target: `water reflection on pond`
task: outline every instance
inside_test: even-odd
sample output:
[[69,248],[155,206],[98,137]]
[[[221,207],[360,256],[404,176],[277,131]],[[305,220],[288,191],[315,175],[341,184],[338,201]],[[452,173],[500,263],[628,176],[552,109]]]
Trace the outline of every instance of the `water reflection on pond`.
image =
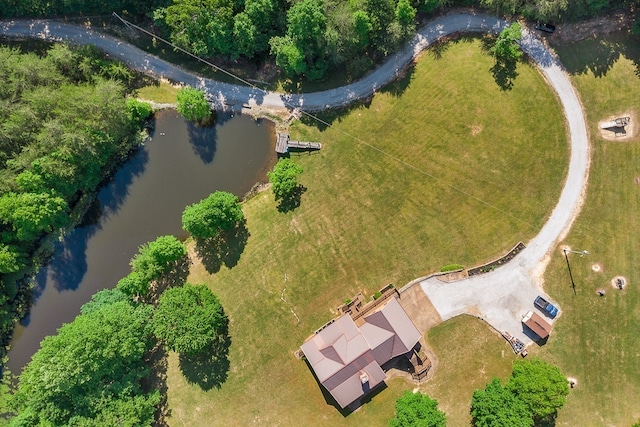
[[156,125],[150,139],[115,175],[113,179],[99,194],[98,201],[86,223],[57,244],[55,255],[50,265],[38,274],[34,302],[30,314],[16,330],[9,355],[8,367],[15,373],[19,372],[39,347],[40,341],[47,335],[54,334],[63,323],[70,322],[79,313],[79,309],[97,290],[114,287],[118,280],[129,272],[129,261],[140,245],[161,235],[172,234],[184,239],[187,235],[181,228],[181,214],[186,205],[196,202],[217,190],[225,190],[241,196],[249,190],[255,182],[265,179],[266,172],[275,159],[273,125],[265,120],[257,122],[248,117],[219,116],[217,126],[209,128],[199,128],[187,123],[171,109],[156,114]]

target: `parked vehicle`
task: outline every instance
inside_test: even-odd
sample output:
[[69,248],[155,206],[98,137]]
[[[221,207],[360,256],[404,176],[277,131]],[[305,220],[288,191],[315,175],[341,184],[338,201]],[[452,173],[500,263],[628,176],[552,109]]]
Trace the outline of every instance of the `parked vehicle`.
[[553,33],[555,30],[555,25],[538,21],[535,26],[535,29],[545,32],[549,33]]
[[553,319],[557,316],[559,309],[539,295],[534,302],[535,307],[542,311],[546,315]]

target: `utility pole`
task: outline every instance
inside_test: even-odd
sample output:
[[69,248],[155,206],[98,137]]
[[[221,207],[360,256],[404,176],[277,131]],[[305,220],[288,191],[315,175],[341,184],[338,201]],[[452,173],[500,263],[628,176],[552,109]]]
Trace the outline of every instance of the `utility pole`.
[[589,255],[589,251],[585,250],[581,251],[577,251],[564,248],[563,251],[567,265],[573,291],[575,296],[576,292],[576,288],[571,269],[568,257],[568,253],[574,253],[579,254],[581,258],[585,255]]

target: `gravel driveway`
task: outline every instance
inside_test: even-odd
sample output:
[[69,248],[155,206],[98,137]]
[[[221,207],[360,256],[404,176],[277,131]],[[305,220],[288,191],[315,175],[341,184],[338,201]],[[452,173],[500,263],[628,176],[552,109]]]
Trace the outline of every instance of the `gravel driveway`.
[[[463,312],[483,319],[500,332],[507,331],[527,344],[533,341],[524,332],[520,319],[525,312],[532,309],[535,296],[541,294],[551,300],[541,289],[542,276],[552,251],[569,230],[581,207],[586,188],[589,165],[589,148],[584,116],[575,91],[562,67],[537,38],[525,29],[521,44],[523,49],[536,63],[560,99],[569,128],[571,153],[568,175],[558,203],[543,228],[512,261],[490,273],[451,283],[443,283],[434,278],[421,282],[422,288],[444,321]],[[204,89],[209,93],[215,104],[237,109],[246,104],[256,104],[270,108],[300,108],[311,111],[346,105],[358,99],[366,98],[391,81],[425,48],[438,38],[457,32],[498,32],[507,24],[503,20],[483,14],[452,14],[434,20],[423,27],[407,47],[393,56],[384,64],[361,80],[340,88],[300,95],[289,95],[223,83],[199,77],[115,38],[76,26],[54,21],[31,21],[21,20],[0,22],[0,34],[13,37],[34,37],[52,40],[63,40],[78,44],[92,44],[139,71]]]

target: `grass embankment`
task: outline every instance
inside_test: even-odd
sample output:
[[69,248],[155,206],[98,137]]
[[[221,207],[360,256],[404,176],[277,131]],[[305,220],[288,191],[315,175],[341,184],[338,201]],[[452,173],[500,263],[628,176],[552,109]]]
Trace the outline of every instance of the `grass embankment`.
[[[527,241],[539,230],[557,200],[566,168],[568,151],[561,111],[551,91],[536,70],[522,64],[513,91],[501,92],[489,73],[493,61],[483,53],[477,40],[449,44],[439,60],[427,53],[403,81],[375,96],[370,105],[357,107],[334,118],[333,127],[321,130],[298,123],[292,131],[293,138],[322,141],[321,153],[294,158],[306,169],[300,181],[307,188],[300,207],[289,213],[278,213],[271,193],[262,193],[244,205],[250,237],[236,266],[210,275],[199,262],[192,266],[190,281],[207,283],[222,301],[230,317],[231,351],[228,378],[221,388],[205,392],[183,379],[174,356],[170,360],[168,382],[172,425],[204,426],[221,425],[385,425],[402,390],[414,387],[402,380],[389,381],[388,389],[373,397],[373,401],[346,418],[325,400],[322,391],[305,363],[292,355],[307,336],[333,316],[338,305],[360,290],[369,296],[386,283],[401,284],[453,262],[470,266],[505,253],[519,240]],[[440,371],[428,389],[448,411],[467,414],[471,387],[481,387],[490,375],[506,373],[512,367],[505,342],[481,323],[478,327],[473,319],[461,319],[434,329],[429,337],[440,359]],[[477,334],[485,344],[477,352],[457,341],[462,335],[471,339]],[[449,383],[450,379],[467,382],[463,388]],[[455,328],[451,324],[472,324],[471,328]]]
[[144,86],[136,90],[136,96],[141,99],[158,103],[175,104],[179,88],[164,81],[159,81],[144,85]]
[[[561,305],[563,312],[547,345],[538,352],[542,357],[560,366],[564,373],[577,379],[578,384],[568,397],[567,405],[559,413],[557,426],[601,426],[605,425],[628,426],[640,418],[640,344],[638,336],[640,329],[640,275],[637,270],[640,263],[640,204],[638,178],[640,174],[640,136],[625,142],[606,141],[600,135],[597,122],[611,115],[618,115],[628,111],[640,113],[640,39],[616,35],[558,48],[561,59],[573,74],[573,81],[581,95],[587,113],[591,138],[592,162],[585,207],[564,243],[578,250],[589,250],[591,254],[582,258],[570,253],[569,258],[576,286],[574,295],[564,258],[558,249],[545,275],[545,288]],[[609,281],[618,274],[627,277],[628,285],[624,291],[614,290]],[[607,290],[605,297],[599,297],[595,291],[600,288]],[[594,272],[591,267],[596,263],[601,266],[601,272]]]

